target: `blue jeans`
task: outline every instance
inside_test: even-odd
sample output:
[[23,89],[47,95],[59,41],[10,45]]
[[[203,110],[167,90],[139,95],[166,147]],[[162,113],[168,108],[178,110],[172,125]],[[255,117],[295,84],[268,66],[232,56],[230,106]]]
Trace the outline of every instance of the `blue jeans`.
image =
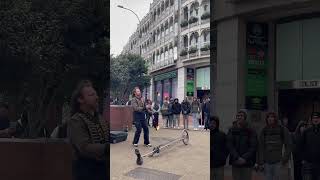
[[265,172],[264,170],[265,176],[265,180],[279,180],[280,178],[281,167],[281,163],[277,163],[271,164],[265,163]]
[[145,119],[135,119],[136,132],[135,133],[134,137],[133,144],[138,144],[139,140],[142,130],[143,128],[144,134],[144,144],[147,145],[150,143],[149,140],[149,131],[147,123],[147,120]]
[[169,115],[169,119],[168,117],[169,121],[169,126],[167,127],[172,128],[173,128],[173,123],[174,115],[173,114]]
[[197,114],[199,113],[192,113],[193,123],[193,128],[199,128],[199,122],[197,118]]
[[179,127],[180,123],[180,114],[174,114],[173,126],[178,127]]

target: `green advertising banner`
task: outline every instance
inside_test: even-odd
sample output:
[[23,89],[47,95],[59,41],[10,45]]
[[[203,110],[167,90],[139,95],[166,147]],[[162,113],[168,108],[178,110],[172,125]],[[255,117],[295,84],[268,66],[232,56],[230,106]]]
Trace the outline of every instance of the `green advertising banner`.
[[195,90],[194,85],[194,69],[188,68],[187,69],[187,81],[186,88],[187,96],[194,96],[194,88]]
[[248,23],[247,26],[247,60],[246,67],[247,71],[246,82],[246,108],[253,110],[263,110],[267,109],[267,81],[268,49],[268,25],[260,23]]

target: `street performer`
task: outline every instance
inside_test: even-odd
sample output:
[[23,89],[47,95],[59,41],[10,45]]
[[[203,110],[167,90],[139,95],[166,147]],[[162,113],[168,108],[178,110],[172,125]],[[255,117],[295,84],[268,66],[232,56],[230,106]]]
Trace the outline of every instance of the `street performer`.
[[108,127],[106,122],[102,120],[101,116],[98,115],[98,97],[96,92],[93,87],[91,82],[86,80],[87,81],[81,81],[75,90],[72,96],[71,103],[71,118],[68,124],[68,136],[72,145],[73,149],[73,180],[100,180],[107,179],[107,166],[106,157],[108,138]]

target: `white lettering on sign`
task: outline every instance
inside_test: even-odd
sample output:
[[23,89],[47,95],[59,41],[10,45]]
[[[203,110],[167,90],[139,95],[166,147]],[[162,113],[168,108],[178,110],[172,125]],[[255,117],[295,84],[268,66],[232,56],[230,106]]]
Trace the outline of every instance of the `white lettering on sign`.
[[307,81],[295,81],[294,83],[294,87],[297,88],[320,88],[320,81],[318,80],[311,80]]
[[318,81],[302,81],[301,83],[300,81],[300,86],[303,87],[316,87],[320,84],[319,83]]

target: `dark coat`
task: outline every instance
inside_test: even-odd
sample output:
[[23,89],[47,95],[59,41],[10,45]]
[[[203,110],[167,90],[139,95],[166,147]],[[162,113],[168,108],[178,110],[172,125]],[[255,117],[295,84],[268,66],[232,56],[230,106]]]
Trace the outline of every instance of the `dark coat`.
[[217,168],[225,166],[227,157],[228,157],[229,153],[227,146],[227,137],[225,133],[219,130],[219,123],[220,122],[216,121],[217,125],[217,128],[212,130],[210,134],[210,138],[211,150],[210,160],[214,168]]
[[[237,123],[235,123],[233,127],[229,129],[227,136],[227,145],[230,153],[229,164],[234,166],[237,167],[253,167],[256,162],[256,156],[258,145],[258,141],[256,132],[252,129],[247,126],[242,128],[237,127]],[[238,165],[234,163],[240,157],[245,158],[246,162],[246,163],[242,165]]]
[[298,141],[297,148],[299,152],[300,152],[302,156],[302,160],[304,160],[310,163],[320,164],[320,127],[319,125],[317,126],[313,126],[307,129],[303,132],[302,132],[301,136],[298,137]]
[[181,105],[182,114],[185,115],[186,115],[190,114],[191,110],[191,104],[187,101],[183,101]]
[[172,104],[174,105],[172,107],[173,111],[173,114],[180,114],[181,112],[181,104],[177,102],[176,102]]

